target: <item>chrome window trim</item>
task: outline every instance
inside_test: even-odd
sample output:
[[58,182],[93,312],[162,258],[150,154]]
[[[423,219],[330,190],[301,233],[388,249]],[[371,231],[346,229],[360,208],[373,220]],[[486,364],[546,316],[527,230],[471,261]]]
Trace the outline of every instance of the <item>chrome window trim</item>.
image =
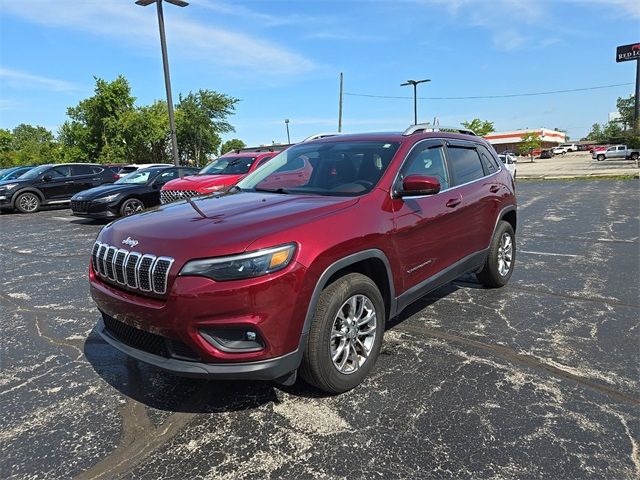
[[[174,258],[161,256],[156,258],[152,267],[151,272],[151,276],[152,280],[151,287],[154,293],[161,294],[167,293],[166,292],[168,284],[168,279],[170,270],[174,262]],[[155,271],[159,261],[168,261],[169,263],[165,275],[163,284],[165,288],[161,291],[155,290]]]
[[[430,142],[434,143],[434,146],[449,147],[449,146],[446,142],[447,139],[432,138],[427,138],[416,142],[405,156],[394,178],[389,192],[392,199],[400,198],[395,196],[395,186],[401,171],[410,155],[411,155],[416,147],[421,144]],[[440,191],[436,194],[430,195],[412,196],[411,199],[418,199],[428,197],[433,197],[442,193],[457,189],[489,178],[495,176],[503,170],[503,166],[499,165],[499,170],[493,173],[471,181],[461,184],[452,186],[446,189]],[[466,140],[464,141],[475,145],[481,145],[481,144]],[[449,167],[449,163],[447,160],[447,172]],[[440,145],[437,145],[436,142],[440,142]]]

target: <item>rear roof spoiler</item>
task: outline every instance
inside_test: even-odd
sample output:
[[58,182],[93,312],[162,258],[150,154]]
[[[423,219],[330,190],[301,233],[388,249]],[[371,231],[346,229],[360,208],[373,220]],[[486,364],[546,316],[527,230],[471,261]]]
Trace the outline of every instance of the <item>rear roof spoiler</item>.
[[412,125],[406,129],[402,134],[406,136],[411,135],[416,133],[433,132],[448,132],[457,133],[474,136],[478,136],[470,129],[461,127],[439,126],[441,125],[434,126],[428,123],[418,124]]

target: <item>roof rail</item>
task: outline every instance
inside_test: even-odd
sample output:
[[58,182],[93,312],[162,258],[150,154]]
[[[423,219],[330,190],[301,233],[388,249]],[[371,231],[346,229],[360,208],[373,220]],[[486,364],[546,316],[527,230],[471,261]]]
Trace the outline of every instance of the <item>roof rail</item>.
[[262,146],[254,147],[246,147],[238,149],[232,150],[236,153],[240,153],[255,152],[257,153],[262,152],[269,152],[280,151],[288,148],[292,144],[275,144],[273,145]]
[[429,123],[425,123],[419,124],[412,125],[406,129],[402,134],[406,136],[416,133],[431,132],[450,132],[464,134],[468,135],[477,136],[471,129],[460,127],[456,127],[444,126],[438,125],[434,126]]
[[336,136],[340,135],[340,133],[319,133],[310,136],[304,139],[301,143],[324,138]]

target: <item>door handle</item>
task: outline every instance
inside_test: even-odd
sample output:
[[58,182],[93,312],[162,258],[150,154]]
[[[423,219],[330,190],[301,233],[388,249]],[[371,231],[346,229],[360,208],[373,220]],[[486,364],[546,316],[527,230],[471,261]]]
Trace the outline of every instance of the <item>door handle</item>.
[[449,200],[448,200],[446,204],[446,207],[453,208],[457,206],[461,203],[461,200],[458,198],[454,198]]
[[495,193],[499,191],[500,190],[500,186],[498,185],[492,185],[489,190],[490,190],[491,193]]

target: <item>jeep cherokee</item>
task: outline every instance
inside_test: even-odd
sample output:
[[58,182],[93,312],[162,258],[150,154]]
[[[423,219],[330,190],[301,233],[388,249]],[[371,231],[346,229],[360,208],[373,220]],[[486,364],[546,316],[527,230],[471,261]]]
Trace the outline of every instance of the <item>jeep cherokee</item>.
[[461,134],[414,125],[403,133],[361,134],[330,137],[292,146],[240,181],[229,192],[179,201],[149,212],[115,221],[101,231],[92,249],[89,273],[91,294],[103,316],[97,329],[107,342],[132,357],[180,375],[222,379],[260,379],[292,384],[298,371],[307,382],[329,393],[340,393],[355,387],[371,372],[380,351],[386,320],[395,316],[422,295],[470,271],[487,287],[503,287],[512,275],[515,259],[516,204],[513,179],[488,143],[468,132]]

